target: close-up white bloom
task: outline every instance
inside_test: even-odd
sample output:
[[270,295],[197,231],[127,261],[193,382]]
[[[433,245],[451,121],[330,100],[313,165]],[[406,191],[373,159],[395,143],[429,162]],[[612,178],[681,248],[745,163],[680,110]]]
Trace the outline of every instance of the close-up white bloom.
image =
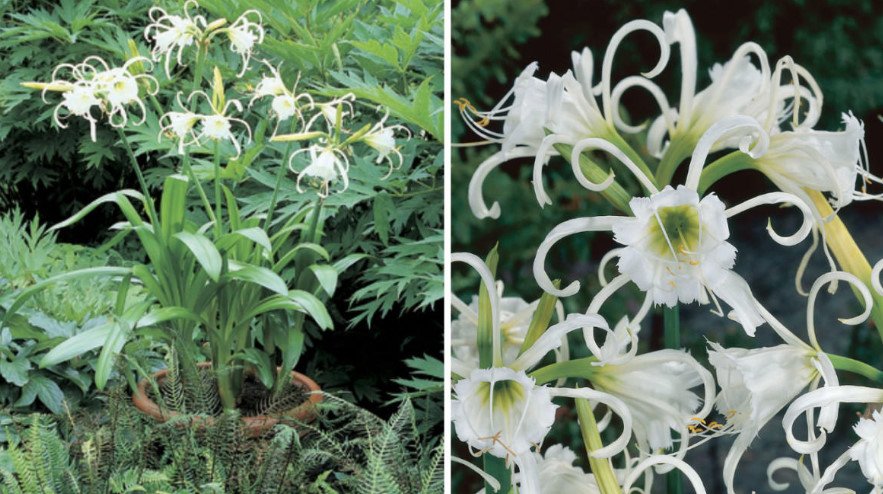
[[[530,304],[518,297],[502,297],[502,283],[498,283],[499,309],[501,337],[501,343],[504,363],[511,363],[516,359],[526,336],[530,321],[536,308],[536,304]],[[478,367],[478,353],[476,344],[478,321],[478,296],[474,297],[468,306],[452,295],[452,303],[459,313],[459,317],[451,322],[452,348],[452,356],[462,362]]]
[[[142,124],[146,117],[146,109],[140,95],[142,82],[147,94],[154,95],[159,91],[159,84],[154,77],[142,71],[133,74],[132,67],[138,65],[148,71],[152,66],[152,62],[144,57],[132,57],[119,67],[110,67],[106,61],[97,56],[90,56],[77,64],[60,64],[54,69],[51,82],[45,85],[42,93],[44,101],[50,86],[62,92],[62,101],[56,106],[53,116],[55,123],[62,128],[67,128],[64,120],[70,115],[81,117],[89,122],[91,140],[96,141],[96,126],[100,117],[92,114],[92,108],[96,106],[112,127],[121,128],[129,124],[137,126]],[[138,118],[130,122],[128,106],[134,104],[138,109]],[[61,78],[60,74],[64,71],[69,72],[69,79]],[[64,115],[61,110],[66,110],[69,115]]]
[[832,367],[826,356],[809,347],[785,344],[772,347],[750,349],[740,348],[724,348],[716,343],[710,341],[709,360],[715,370],[721,391],[716,403],[717,410],[727,418],[724,433],[738,433],[738,437],[728,453],[724,466],[724,479],[730,492],[733,492],[733,483],[739,461],[762,427],[821,375],[821,370],[825,368],[826,380],[832,380],[832,386],[837,383]]
[[602,494],[601,490],[596,481],[594,475],[587,473],[574,464],[578,459],[575,453],[567,447],[560,444],[554,444],[546,449],[545,453],[541,454],[539,452],[533,453],[536,461],[540,489],[539,494],[557,494],[561,493],[578,494]]
[[[811,207],[815,209],[811,199],[807,196],[805,190],[811,190],[829,194],[832,206],[836,209],[846,206],[854,200],[876,199],[880,196],[866,194],[864,189],[869,182],[881,183],[881,179],[870,173],[864,151],[864,124],[850,113],[844,113],[842,117],[845,129],[835,132],[801,129],[771,135],[769,150],[754,161],[759,171],[765,174],[779,189],[799,196]],[[815,211],[820,220],[822,215]]]
[[565,221],[551,231],[538,249],[534,264],[534,274],[538,283],[545,291],[560,296],[571,296],[579,290],[580,282],[574,282],[562,289],[555,288],[544,268],[545,258],[552,245],[564,237],[577,233],[593,231],[613,231],[615,241],[626,247],[617,252],[620,257],[618,265],[622,278],[635,282],[653,303],[673,306],[679,302],[707,304],[719,299],[733,307],[734,317],[749,335],[753,335],[756,327],[764,322],[747,282],[731,270],[734,264],[736,249],[726,241],[729,236],[727,219],[752,207],[763,204],[786,203],[797,205],[805,217],[800,230],[788,237],[782,237],[769,228],[771,238],[784,245],[793,245],[807,237],[813,225],[811,213],[796,197],[783,193],[765,194],[728,209],[714,194],[700,199],[694,187],[679,186],[676,190],[668,186],[646,198],[634,198],[629,202],[634,216],[598,216]]
[[[171,111],[164,114],[159,119],[161,127],[159,140],[168,134],[177,139],[179,153],[183,153],[185,147],[193,145],[204,145],[206,140],[219,143],[228,140],[233,146],[235,151],[234,158],[241,156],[242,148],[239,137],[234,131],[234,124],[243,129],[248,143],[252,138],[251,129],[248,123],[241,119],[230,116],[231,108],[241,113],[243,109],[242,104],[237,100],[227,100],[222,108],[216,107],[212,99],[205,92],[197,90],[190,94],[185,103],[178,94],[176,98],[181,111]],[[206,114],[189,111],[188,106],[199,97],[203,98],[211,108],[211,113]]]
[[67,124],[64,123],[65,117],[61,112],[63,108],[71,115],[81,117],[87,120],[90,125],[90,136],[94,142],[96,139],[96,128],[97,120],[92,114],[92,108],[100,104],[100,100],[98,99],[92,86],[88,84],[74,84],[70,90],[62,93],[62,102],[56,106],[53,116],[55,123],[61,128],[66,128]]
[[[672,434],[677,433],[686,436],[688,424],[696,418],[704,419],[712,409],[715,393],[714,379],[710,373],[685,351],[669,349],[656,351],[638,355],[623,363],[602,365],[595,369],[591,379],[594,387],[620,399],[626,404],[634,420],[633,430],[639,445],[648,446],[651,451],[667,450],[675,447]],[[686,441],[681,441],[677,448],[686,451]],[[702,395],[698,396],[692,389],[702,386]]]
[[548,388],[536,385],[534,380],[528,377],[524,371],[518,371],[505,367],[486,369],[476,369],[467,377],[457,382],[454,387],[455,397],[451,403],[452,417],[458,437],[476,451],[486,452],[501,458],[513,458],[529,453],[534,444],[541,443],[554,422],[556,406],[552,401]]

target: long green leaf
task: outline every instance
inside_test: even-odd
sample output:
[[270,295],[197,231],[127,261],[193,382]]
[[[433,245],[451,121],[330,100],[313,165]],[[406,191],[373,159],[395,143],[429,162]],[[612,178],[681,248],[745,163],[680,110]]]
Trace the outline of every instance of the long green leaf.
[[230,261],[230,271],[224,274],[222,278],[224,281],[237,280],[257,284],[281,295],[288,295],[288,288],[284,280],[274,272],[266,268],[257,266]]
[[188,249],[192,252],[198,262],[212,280],[216,282],[219,280],[223,263],[221,255],[215,246],[207,237],[188,232],[179,232],[173,236],[185,244]]
[[128,189],[124,189],[119,191],[107,194],[96,199],[87,205],[78,212],[69,218],[51,227],[49,231],[57,230],[78,222],[102,204],[111,203],[116,203],[120,208],[130,223],[135,226],[142,224],[143,220],[131,204],[126,197],[131,197],[139,200],[143,202],[144,198],[142,194],[136,191]]
[[186,207],[186,199],[189,182],[187,177],[180,175],[171,175],[166,178],[164,182],[160,208],[160,218],[162,235],[166,242],[168,243],[174,233],[182,230],[184,222]]
[[338,272],[333,266],[318,264],[312,264],[309,268],[313,273],[328,296],[333,296],[337,285],[338,277]]
[[89,351],[104,345],[116,321],[110,321],[78,334],[62,342],[46,354],[40,361],[39,366],[43,368],[56,365],[82,355]]
[[310,293],[300,290],[293,290],[289,293],[289,297],[306,311],[322,329],[329,329],[333,327],[333,323],[329,314],[325,306],[320,300]]

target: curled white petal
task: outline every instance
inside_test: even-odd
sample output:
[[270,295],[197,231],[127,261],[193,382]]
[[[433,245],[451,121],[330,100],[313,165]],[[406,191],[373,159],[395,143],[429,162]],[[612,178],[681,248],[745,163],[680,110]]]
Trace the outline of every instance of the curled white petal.
[[623,430],[619,437],[612,441],[607,445],[599,449],[592,452],[591,456],[598,458],[610,458],[625,450],[631,437],[632,427],[632,416],[624,402],[612,395],[589,388],[550,388],[550,395],[555,396],[582,399],[603,403],[619,416],[622,422]]
[[803,221],[800,228],[794,233],[786,236],[782,236],[775,232],[770,223],[767,227],[768,232],[773,240],[784,246],[793,246],[799,243],[808,237],[814,225],[814,218],[811,209],[795,195],[781,192],[773,192],[760,195],[727,209],[726,212],[727,219],[735,216],[756,206],[776,204],[789,205],[797,207],[803,215]]
[[533,272],[539,286],[548,293],[561,297],[571,296],[579,291],[580,284],[577,280],[573,282],[563,289],[556,289],[545,270],[545,260],[551,247],[560,240],[570,235],[595,231],[609,231],[619,218],[614,216],[579,218],[563,222],[555,227],[546,237],[538,248],[533,267]]
[[[748,140],[743,140],[740,144],[740,150],[753,158],[757,157],[765,153],[769,145],[769,134],[753,117],[738,115],[719,120],[706,131],[699,140],[692,154],[685,185],[695,191],[699,184],[701,173],[714,144],[723,137],[736,133],[745,134]],[[751,141],[753,132],[757,134],[757,143],[749,150],[748,145]]]
[[471,177],[468,188],[468,202],[473,213],[478,219],[489,218],[497,219],[500,215],[500,207],[498,202],[494,201],[490,208],[487,207],[482,193],[482,189],[484,182],[489,174],[503,163],[513,159],[527,157],[533,155],[534,151],[527,147],[518,146],[509,151],[500,151],[494,154],[481,163]]

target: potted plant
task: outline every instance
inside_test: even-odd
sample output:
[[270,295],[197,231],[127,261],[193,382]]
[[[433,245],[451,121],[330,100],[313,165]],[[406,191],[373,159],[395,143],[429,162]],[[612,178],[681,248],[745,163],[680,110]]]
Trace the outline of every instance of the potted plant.
[[[145,34],[154,44],[152,59],[141,56],[134,42],[130,42],[131,57],[120,67],[113,67],[94,55],[77,64],[59,64],[48,83],[25,83],[29,87],[62,96],[54,112],[55,123],[64,128],[69,117],[87,120],[94,138],[98,124],[105,122],[117,131],[141,190],[125,189],[99,197],[53,230],[76,223],[103,204],[114,203],[125,217],[113,242],[132,233],[138,240],[147,260],[124,267],[98,267],[67,272],[42,281],[19,293],[0,325],[31,297],[49,285],[76,278],[114,277],[120,280],[116,316],[106,323],[67,340],[48,353],[40,364],[47,367],[100,348],[96,369],[96,386],[104,387],[119,356],[138,340],[155,340],[174,350],[181,369],[209,369],[223,410],[241,409],[249,383],[259,382],[270,396],[279,397],[293,383],[307,394],[306,405],[322,399],[315,381],[293,371],[302,353],[308,320],[323,330],[334,326],[322,300],[334,294],[338,275],[362,257],[355,253],[334,261],[322,246],[323,202],[337,185],[347,189],[350,158],[357,151],[377,152],[377,165],[386,160],[390,172],[403,161],[394,136],[401,126],[385,126],[386,118],[353,131],[346,124],[356,113],[352,94],[322,103],[284,82],[278,68],[264,61],[270,72],[254,87],[238,80],[247,71],[254,45],[264,40],[261,15],[249,10],[229,24],[224,18],[211,22],[191,13],[196,2],[187,2],[182,15],[170,15],[155,7]],[[266,151],[281,163],[266,215],[243,213],[236,197],[237,178]],[[273,214],[281,194],[279,185],[289,170],[297,175],[297,192],[316,189],[312,204],[278,225]],[[159,202],[155,204],[137,156],[158,150],[177,157],[178,169],[163,179]],[[242,61],[239,70],[213,68],[210,94],[201,90],[211,53],[224,38]],[[145,380],[132,384],[136,405],[162,421],[175,414],[154,401],[160,388]],[[234,78],[233,91],[251,98],[248,106],[270,99],[269,110],[248,112],[240,99],[229,97],[225,82]],[[193,81],[183,81],[169,70],[173,64],[181,65],[184,52],[192,56]],[[125,295],[133,284],[140,285],[148,297],[129,306]],[[292,406],[296,418],[309,420],[309,406]],[[273,418],[248,418],[249,425],[272,426]],[[153,375],[156,382],[166,378],[166,370]],[[290,133],[276,135],[287,122]]]

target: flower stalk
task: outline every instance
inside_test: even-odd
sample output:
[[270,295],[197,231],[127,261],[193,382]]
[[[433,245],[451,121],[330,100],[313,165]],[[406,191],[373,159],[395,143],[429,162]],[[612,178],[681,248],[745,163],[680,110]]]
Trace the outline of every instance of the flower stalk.
[[597,423],[589,401],[584,399],[576,399],[575,404],[577,411],[582,435],[592,472],[601,491],[606,494],[618,494],[622,493],[609,459],[592,457],[592,452],[602,449],[603,445]]

